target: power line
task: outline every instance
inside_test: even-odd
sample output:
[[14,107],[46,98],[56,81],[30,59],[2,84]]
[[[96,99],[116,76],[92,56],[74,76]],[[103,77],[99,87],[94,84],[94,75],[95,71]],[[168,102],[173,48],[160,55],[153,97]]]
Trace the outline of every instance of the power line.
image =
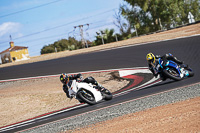
[[[107,23],[93,27],[88,29],[87,31],[92,31],[90,30],[94,29],[108,25],[106,26],[111,25],[113,25],[113,22],[109,22]],[[79,32],[75,33],[79,36],[81,35],[77,33]],[[72,31],[68,33],[71,33],[75,30]],[[69,36],[69,35],[68,34],[68,36]]]
[[30,40],[22,42],[16,42],[22,44],[24,43],[31,42],[39,41],[44,39],[53,38],[60,36],[66,35],[67,33],[66,32],[58,35],[49,36],[41,38],[33,39],[35,40]]
[[[59,34],[56,35],[48,36],[40,38],[36,38],[36,39],[29,40],[22,42],[16,42],[22,44],[24,43],[31,42],[39,41],[45,39],[59,37],[65,35],[67,36],[67,32]],[[93,27],[94,28],[89,28],[88,31],[90,31],[90,30],[98,28],[104,26],[113,24],[114,23],[111,22],[107,23]],[[74,30],[70,32],[68,32],[68,34],[73,32]],[[95,23],[90,23],[93,24]],[[78,34],[77,32],[76,34]],[[69,38],[69,35],[68,36]]]
[[98,28],[106,25],[110,25],[114,23],[112,22],[110,22],[108,23],[94,27],[89,29],[89,30]]
[[[71,24],[84,20],[95,16],[104,14],[108,12],[110,12],[118,8],[114,8],[109,10],[108,10],[104,12],[94,15],[88,16],[89,17],[84,17],[84,18],[73,21],[62,25],[60,25],[50,28],[40,31],[26,35],[20,37],[14,38],[13,39],[13,40],[17,40],[22,38],[27,37],[38,34],[48,31],[59,28],[65,26],[69,25],[70,24]],[[0,42],[0,44],[6,43],[9,41],[4,41],[6,42]]]
[[[93,29],[94,29],[104,26],[113,24],[114,23],[111,22],[107,23],[100,25],[94,27],[87,30],[89,31]],[[45,46],[47,42],[48,43],[49,43],[53,41],[54,40],[56,39],[54,39],[50,41],[49,40],[45,42],[44,42],[41,44],[42,43],[34,44],[34,46],[42,45]],[[42,39],[54,37],[54,36],[47,36],[49,37],[39,38],[38,38],[34,40],[26,41],[28,42],[32,42],[30,41],[34,42],[32,41],[37,41]],[[36,53],[38,53],[34,51],[36,50],[30,50],[31,52],[31,54]],[[66,35],[68,33],[62,33],[64,34],[56,35],[55,36],[57,36]],[[89,38],[92,40],[90,36]],[[73,31],[72,30],[72,32],[73,32]],[[32,45],[32,47],[33,47],[33,46]]]
[[37,6],[30,8],[29,8],[15,12],[7,14],[0,16],[0,18],[6,17],[9,16],[23,12],[31,10],[45,6],[58,2],[63,0],[57,0],[52,2],[51,2]]

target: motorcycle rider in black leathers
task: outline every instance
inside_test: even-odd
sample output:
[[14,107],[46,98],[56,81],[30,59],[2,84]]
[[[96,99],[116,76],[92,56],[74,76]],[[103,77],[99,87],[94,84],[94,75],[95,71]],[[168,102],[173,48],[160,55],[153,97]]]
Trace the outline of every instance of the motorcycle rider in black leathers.
[[99,91],[103,91],[105,88],[100,85],[93,77],[88,77],[82,80],[82,76],[81,74],[77,74],[68,76],[66,73],[62,73],[60,76],[60,80],[63,84],[63,91],[67,94],[65,95],[69,98],[73,98],[71,97],[70,97],[68,89],[69,89],[72,83],[72,80],[76,79],[77,81],[79,77],[81,80],[78,81],[80,82],[93,83],[91,84],[95,85],[95,89],[98,89]]
[[[147,62],[148,60],[148,65],[149,69],[157,79],[158,74],[159,74],[158,72],[160,68],[159,62],[158,61],[160,57],[163,61],[163,62],[164,67],[168,60],[171,60],[180,65],[184,63],[183,62],[179,60],[170,53],[168,54],[162,55],[164,56],[157,55],[153,56],[155,55],[151,53],[148,53],[146,57]],[[160,73],[160,74],[160,79],[164,81],[165,80],[167,79],[161,74],[163,73]]]

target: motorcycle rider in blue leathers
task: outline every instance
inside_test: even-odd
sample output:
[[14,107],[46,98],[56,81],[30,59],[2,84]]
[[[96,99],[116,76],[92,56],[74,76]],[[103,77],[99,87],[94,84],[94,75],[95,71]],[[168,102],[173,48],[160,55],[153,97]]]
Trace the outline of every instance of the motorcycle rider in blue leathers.
[[160,79],[164,81],[165,80],[167,79],[161,74],[163,73],[159,73],[160,66],[159,62],[159,58],[160,58],[164,61],[163,62],[164,67],[168,60],[171,60],[180,65],[184,63],[183,62],[179,60],[170,53],[168,54],[162,55],[164,56],[157,55],[153,56],[155,55],[151,53],[148,53],[146,57],[146,59],[148,63],[149,70],[153,73],[153,74],[157,79],[158,74],[160,74]]

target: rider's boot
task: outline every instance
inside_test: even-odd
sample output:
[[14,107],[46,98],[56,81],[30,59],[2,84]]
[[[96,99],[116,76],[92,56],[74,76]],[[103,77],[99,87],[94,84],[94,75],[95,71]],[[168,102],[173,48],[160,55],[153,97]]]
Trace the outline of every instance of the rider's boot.
[[179,60],[175,57],[174,56],[174,61],[179,64],[183,64],[184,62],[180,60]]
[[188,65],[186,64],[181,64],[180,67],[185,68],[187,69],[188,67]]
[[166,78],[162,76],[161,78],[160,76],[160,80],[165,81],[166,79]]
[[102,85],[98,83],[95,88],[99,91],[101,91],[101,92],[105,90],[105,89]]
[[160,80],[165,81],[167,79],[161,72],[160,76]]

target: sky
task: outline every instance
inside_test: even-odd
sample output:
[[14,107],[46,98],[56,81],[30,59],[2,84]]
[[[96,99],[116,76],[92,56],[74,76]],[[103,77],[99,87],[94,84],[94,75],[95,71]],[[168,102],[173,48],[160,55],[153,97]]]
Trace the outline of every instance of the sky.
[[70,35],[70,37],[74,37],[78,40],[81,40],[80,36],[79,27],[74,30],[74,26],[89,24],[89,26],[86,25],[83,27],[84,31],[84,38],[91,41],[95,39],[96,32],[101,30],[115,28],[115,33],[119,33],[119,29],[114,25],[115,17],[114,19],[114,14],[118,12],[120,4],[126,3],[122,0],[0,0],[0,52],[1,52],[10,47],[9,42],[12,40],[16,46],[27,46],[28,48],[29,54],[31,57],[40,55],[40,51],[43,46],[51,44],[61,39],[67,39]]

